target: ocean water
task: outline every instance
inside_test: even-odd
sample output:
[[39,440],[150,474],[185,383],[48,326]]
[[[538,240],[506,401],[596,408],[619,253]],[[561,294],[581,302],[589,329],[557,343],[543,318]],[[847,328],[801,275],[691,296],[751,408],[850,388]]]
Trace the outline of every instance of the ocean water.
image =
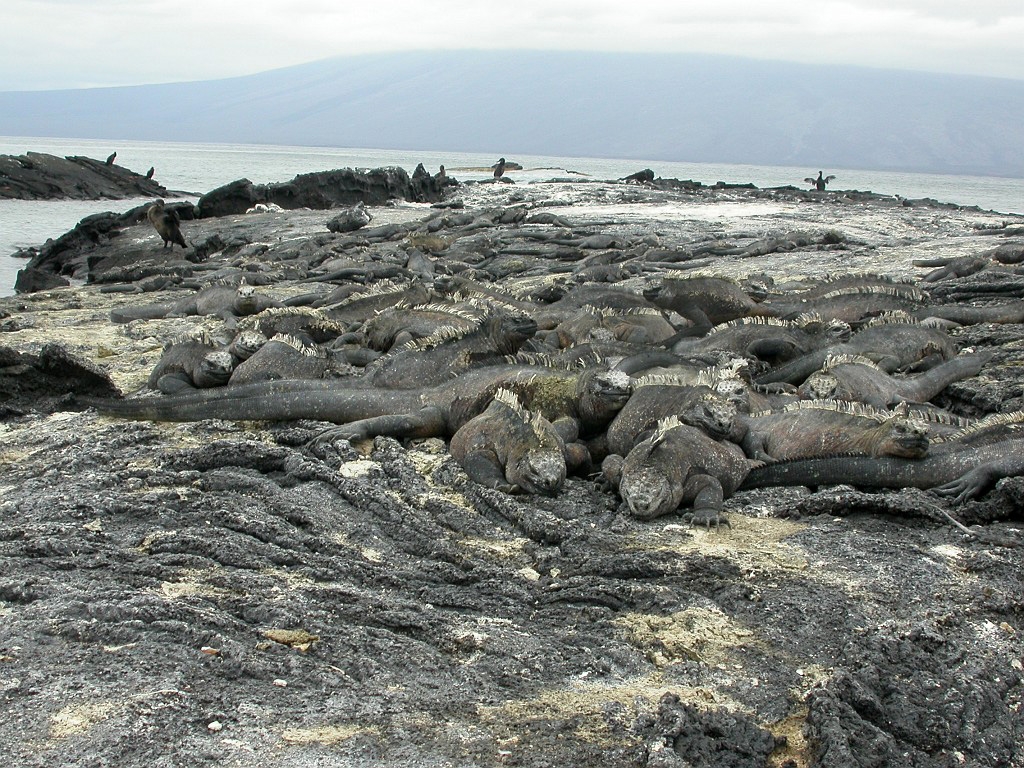
[[[32,150],[60,156],[81,155],[102,159],[117,150],[117,163],[141,173],[154,166],[156,180],[189,200],[230,181],[245,177],[256,183],[283,182],[300,173],[343,168],[403,167],[410,175],[419,162],[433,174],[443,164],[450,175],[462,180],[489,178],[490,172],[465,169],[487,168],[498,159],[498,153],[487,155],[469,153],[312,147],[153,142],[22,137],[0,137],[0,155],[19,155]],[[555,157],[521,155],[501,149],[506,158],[525,167],[513,176],[518,183],[568,177],[615,179],[648,167],[662,178],[690,179],[708,184],[722,181],[768,187],[786,185],[803,186],[804,177],[816,175],[818,169],[789,167],[691,163],[644,160]],[[1024,213],[1024,179],[887,172],[848,169],[824,168],[825,174],[836,174],[835,189],[851,189],[916,198],[925,197],[1007,213]],[[143,199],[88,201],[40,201],[0,200],[0,296],[12,295],[16,273],[26,262],[9,256],[18,249],[38,245],[69,230],[86,215],[106,211],[124,211],[142,203]],[[685,207],[680,207],[678,216],[686,217]]]

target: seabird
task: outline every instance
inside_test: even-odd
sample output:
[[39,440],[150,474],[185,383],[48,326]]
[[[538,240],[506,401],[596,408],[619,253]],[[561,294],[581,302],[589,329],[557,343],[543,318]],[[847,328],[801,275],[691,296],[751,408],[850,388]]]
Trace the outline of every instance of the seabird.
[[493,175],[495,179],[500,178],[504,173],[506,161],[503,156],[493,167],[494,168]]
[[155,169],[154,167],[150,167],[150,168],[145,175],[147,179],[152,179],[154,175]]
[[163,200],[159,200],[147,209],[147,218],[163,240],[164,249],[170,244],[172,250],[175,243],[181,245],[183,249],[188,248],[179,227],[179,218],[176,212],[172,210],[165,210]]
[[115,151],[106,158],[105,164],[109,166],[109,165],[113,165],[115,159],[117,154],[116,151]]
[[819,170],[818,178],[810,177],[805,178],[805,182],[812,185],[817,191],[823,191],[826,189],[826,185],[836,178],[833,174],[823,178],[823,172]]

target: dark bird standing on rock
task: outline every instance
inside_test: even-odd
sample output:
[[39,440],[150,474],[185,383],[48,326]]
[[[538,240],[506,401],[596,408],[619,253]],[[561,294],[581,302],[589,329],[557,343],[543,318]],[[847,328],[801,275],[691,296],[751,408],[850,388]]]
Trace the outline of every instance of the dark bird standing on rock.
[[184,249],[188,247],[180,230],[178,214],[174,211],[165,209],[162,199],[153,204],[147,211],[147,218],[163,240],[164,249],[170,244],[172,251],[174,244],[179,244]]
[[155,169],[154,167],[150,167],[150,168],[145,175],[147,179],[152,179],[154,175]]
[[105,165],[113,165],[117,154],[116,151],[108,156],[105,161]]
[[493,175],[495,179],[501,178],[504,173],[506,162],[505,158],[502,157],[493,167],[494,168]]
[[823,191],[826,189],[826,185],[836,178],[833,174],[823,178],[823,172],[819,170],[818,178],[810,177],[805,178],[805,182],[812,185],[817,191]]

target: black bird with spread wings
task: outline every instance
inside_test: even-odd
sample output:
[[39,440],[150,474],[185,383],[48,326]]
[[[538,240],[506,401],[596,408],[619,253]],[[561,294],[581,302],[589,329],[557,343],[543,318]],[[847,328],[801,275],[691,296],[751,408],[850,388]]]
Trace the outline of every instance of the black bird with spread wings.
[[827,184],[836,178],[833,174],[823,178],[823,172],[819,171],[817,178],[811,177],[805,178],[805,182],[811,185],[815,189],[819,191],[825,191]]

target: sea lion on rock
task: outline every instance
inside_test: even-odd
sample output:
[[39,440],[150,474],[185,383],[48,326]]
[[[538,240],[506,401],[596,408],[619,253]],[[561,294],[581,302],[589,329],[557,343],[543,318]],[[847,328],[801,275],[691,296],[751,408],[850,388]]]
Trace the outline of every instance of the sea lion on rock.
[[174,211],[165,209],[163,201],[159,200],[147,209],[147,218],[163,240],[163,249],[170,244],[172,251],[174,244],[179,244],[183,249],[188,248],[180,230],[178,214]]

